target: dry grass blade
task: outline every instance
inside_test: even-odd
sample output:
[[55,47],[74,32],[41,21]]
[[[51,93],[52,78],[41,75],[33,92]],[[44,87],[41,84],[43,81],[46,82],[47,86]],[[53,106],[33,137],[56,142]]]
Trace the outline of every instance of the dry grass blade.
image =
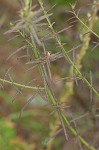
[[10,55],[9,56],[7,59],[7,61],[14,55],[22,50],[26,49],[28,47],[26,45],[18,49]]
[[70,122],[71,123],[83,118],[89,115],[89,113],[84,113],[86,114],[81,115],[78,117],[77,118],[73,118]]
[[81,44],[77,45],[76,47],[74,47],[68,51],[67,50],[67,54],[81,47],[83,45]]
[[70,24],[74,25],[74,23],[79,22],[78,20],[74,20],[67,25],[72,25]]
[[67,20],[66,19],[66,23],[72,20],[73,19],[75,19],[75,16],[72,17]]
[[12,32],[17,32],[18,30],[23,28],[23,26],[24,20],[23,20],[18,23],[13,27],[11,27],[13,28],[9,30],[4,33],[5,34],[14,33]]
[[64,129],[62,128],[60,129],[59,129],[54,133],[55,134],[51,136],[50,139],[52,138],[56,138],[54,137],[56,136]]
[[[34,23],[38,23],[43,20],[45,19],[45,15],[43,16],[42,16],[34,21]],[[48,14],[47,17],[49,17],[53,15],[52,13],[50,14]]]
[[30,104],[32,100],[33,102],[33,100],[36,96],[38,94],[35,94],[31,96],[27,101],[21,110],[19,117],[19,119],[20,119],[24,110],[29,104],[29,102]]
[[15,35],[14,37],[8,39],[8,41],[10,41],[14,40],[14,39],[19,37],[19,35]]
[[19,59],[17,60],[24,58],[29,58],[31,56],[29,55],[23,55],[16,58]]
[[70,25],[72,26],[69,26],[57,32],[59,34],[73,27],[75,25]]
[[56,109],[54,108],[58,109],[59,108],[60,109],[64,107],[65,108],[70,108],[70,106],[67,106],[65,102],[57,102],[57,104],[56,105],[52,105],[53,108]]
[[48,116],[52,116],[57,110],[53,110]]
[[[31,35],[32,37],[33,35],[32,39],[34,36],[34,38],[38,44],[38,45],[42,45],[42,44],[37,34],[35,28],[34,30],[33,26],[30,27]],[[33,43],[35,43],[34,41]]]
[[35,65],[34,66],[29,68],[24,71],[27,72],[36,68],[37,66],[37,64]]
[[99,46],[99,42],[94,42],[92,42],[97,44],[92,48],[91,52],[92,51],[98,47]]

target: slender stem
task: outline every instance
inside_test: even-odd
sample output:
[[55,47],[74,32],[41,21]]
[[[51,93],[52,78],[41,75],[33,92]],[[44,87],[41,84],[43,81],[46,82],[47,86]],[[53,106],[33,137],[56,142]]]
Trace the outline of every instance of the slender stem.
[[30,89],[39,90],[37,89],[44,90],[44,88],[42,87],[37,87],[29,86],[21,84],[7,80],[0,78],[0,81],[3,82],[13,85],[14,85],[25,88]]
[[99,38],[99,35],[97,34],[91,29],[78,17],[74,11],[75,18],[76,17],[79,21],[82,25],[83,25],[92,33],[98,38]]
[[[99,95],[99,94],[87,80],[85,77],[83,77],[80,71],[75,64],[70,58],[64,48],[59,38],[57,38],[57,36],[55,32],[49,19],[47,16],[47,12],[45,10],[43,6],[42,0],[38,0],[43,11],[45,15],[47,21],[49,25],[49,26],[51,29],[53,33],[53,35],[57,42],[61,48],[63,53],[64,53],[64,55],[69,62],[76,70],[79,75],[87,84],[96,94],[98,97]],[[78,137],[82,144],[84,144],[88,150],[95,150],[95,148],[87,143],[87,141],[86,141],[79,135],[78,134],[75,129],[71,126],[65,115],[61,112],[61,115],[64,122],[67,126],[68,128],[72,133],[74,135]],[[53,99],[52,102],[53,104]]]
[[78,137],[82,144],[84,144],[87,148],[89,150],[96,150],[94,147],[89,144],[79,135],[78,134],[74,128],[72,127],[67,119],[63,113],[62,116],[62,117],[68,128],[73,134],[74,135]]
[[88,86],[92,89],[95,94],[99,97],[99,94],[96,90],[89,82],[85,77],[83,77],[82,73],[80,71],[73,61],[71,59],[63,46],[58,36],[55,32],[51,23],[48,17],[47,18],[47,13],[44,8],[43,5],[42,1],[40,0],[38,0],[43,11],[45,15],[47,21],[51,30],[52,30],[54,38],[55,38],[59,46],[60,46],[63,53],[65,57],[68,61],[75,69],[80,77],[85,81],[85,84],[86,82]]

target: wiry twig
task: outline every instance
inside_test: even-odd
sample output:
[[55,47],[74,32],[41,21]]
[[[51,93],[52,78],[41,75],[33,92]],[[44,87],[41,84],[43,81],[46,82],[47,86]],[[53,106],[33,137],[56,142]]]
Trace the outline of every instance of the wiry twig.
[[32,100],[33,102],[33,100],[36,96],[36,94],[35,94],[31,96],[24,105],[22,109],[21,110],[19,117],[20,119],[22,115],[22,113],[24,110],[29,104],[29,102],[30,104]]

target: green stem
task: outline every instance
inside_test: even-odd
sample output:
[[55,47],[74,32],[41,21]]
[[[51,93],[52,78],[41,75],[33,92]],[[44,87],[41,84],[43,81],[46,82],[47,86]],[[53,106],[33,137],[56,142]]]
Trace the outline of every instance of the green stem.
[[[53,33],[53,35],[57,42],[61,48],[63,53],[64,53],[64,55],[69,62],[75,69],[79,75],[87,84],[95,93],[98,97],[99,95],[99,94],[94,88],[87,80],[85,77],[83,77],[81,73],[75,64],[70,58],[64,48],[60,40],[57,38],[56,33],[55,33],[51,23],[48,17],[47,18],[47,13],[44,8],[43,5],[42,0],[38,0],[43,11],[45,15],[47,21],[49,25],[49,26],[51,29]],[[65,115],[61,112],[61,115],[64,122],[67,126],[68,128],[72,133],[74,135],[78,137],[82,144],[84,144],[88,150],[95,150],[95,148],[88,144],[87,141],[86,141],[79,135],[78,134],[75,129],[71,126]],[[56,103],[55,98],[54,100],[53,95],[51,99],[52,103]],[[48,90],[50,90],[49,88]]]
[[37,87],[29,86],[21,84],[7,80],[0,78],[0,81],[3,82],[13,85],[17,85],[16,86],[25,88],[30,89],[39,90],[37,89],[44,90],[44,88],[42,87]]
[[73,134],[74,135],[78,137],[82,144],[84,144],[87,148],[89,150],[96,150],[94,147],[89,144],[79,135],[78,134],[74,128],[72,127],[67,119],[63,113],[62,116],[62,117],[68,128]]
[[99,38],[99,35],[97,34],[91,29],[78,17],[74,11],[75,18],[76,17],[79,21],[82,25],[83,25],[92,33],[98,38]]
[[45,15],[47,21],[51,30],[52,30],[54,38],[55,38],[59,46],[60,46],[63,53],[65,57],[68,61],[75,69],[80,77],[85,81],[85,84],[86,82],[88,86],[92,89],[95,94],[99,97],[99,94],[96,90],[89,82],[85,77],[83,77],[82,73],[80,71],[73,61],[71,59],[64,48],[59,38],[57,38],[57,36],[50,21],[48,17],[47,18],[47,13],[44,8],[43,5],[42,1],[40,0],[38,0],[43,11]]

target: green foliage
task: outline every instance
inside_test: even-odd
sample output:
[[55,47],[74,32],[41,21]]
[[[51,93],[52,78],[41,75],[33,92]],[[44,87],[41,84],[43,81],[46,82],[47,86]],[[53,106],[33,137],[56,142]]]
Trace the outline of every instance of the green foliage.
[[11,120],[7,119],[2,119],[4,118],[0,119],[0,150],[7,150],[5,149],[10,150],[28,150],[26,149],[32,150],[32,146],[30,145],[29,145],[21,140],[16,140],[16,130],[14,126],[14,124]]
[[16,131],[15,130],[12,122],[4,119],[0,119],[0,149],[2,149],[2,150],[7,148],[7,150],[13,150],[13,147],[11,143],[11,139],[16,135]]

